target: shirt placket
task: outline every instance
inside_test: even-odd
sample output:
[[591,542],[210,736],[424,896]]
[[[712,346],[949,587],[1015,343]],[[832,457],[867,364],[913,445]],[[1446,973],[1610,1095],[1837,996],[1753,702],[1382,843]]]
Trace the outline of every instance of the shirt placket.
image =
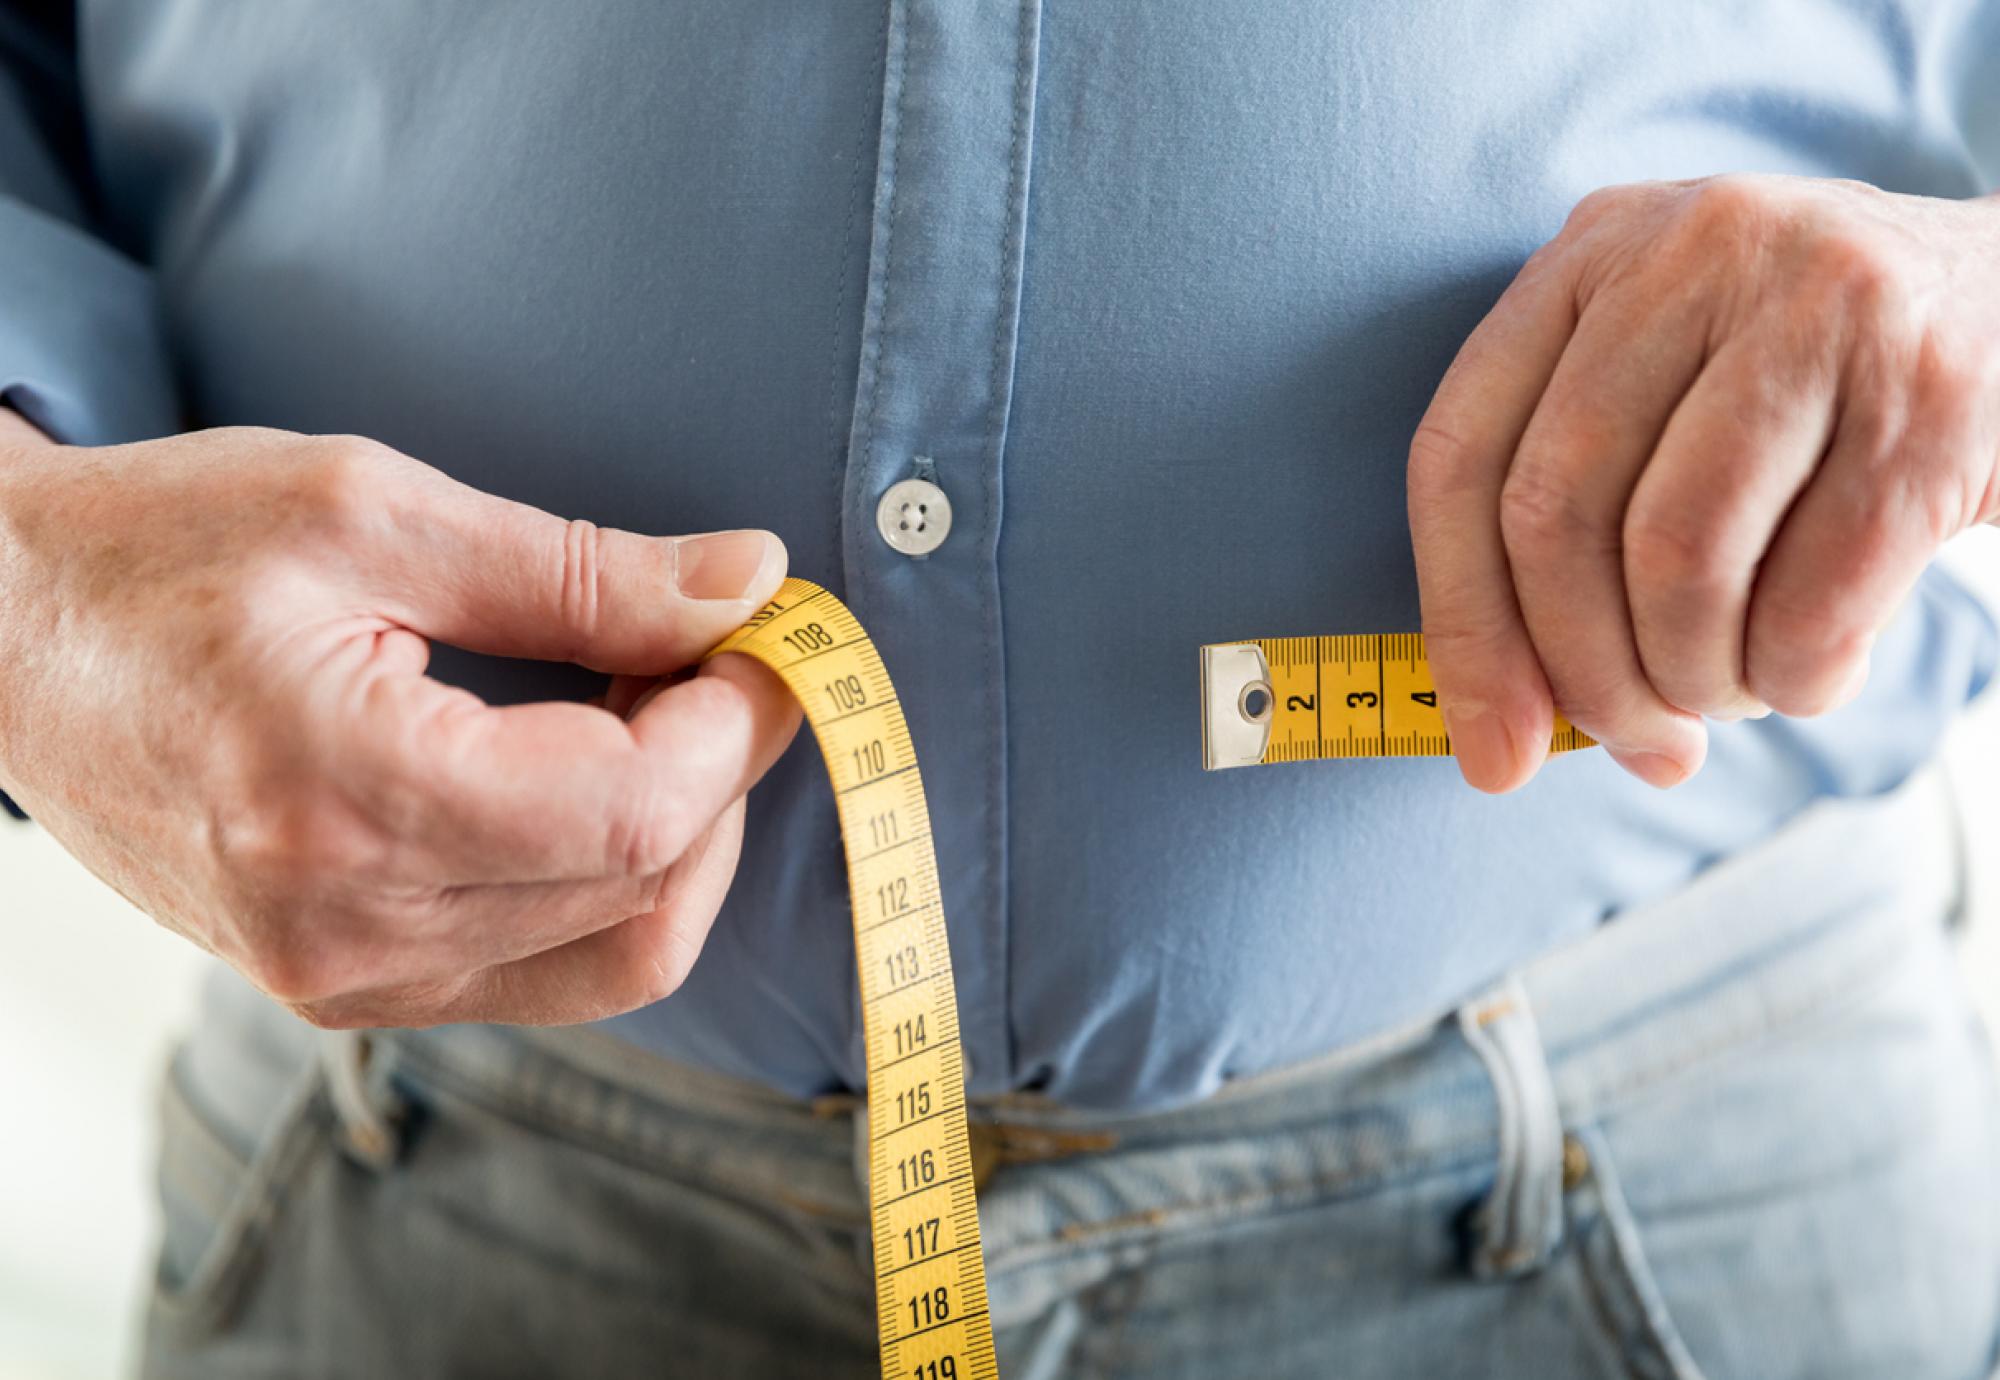
[[[1017,340],[1039,20],[1039,0],[890,0],[883,100],[859,375],[843,486],[842,551],[847,598],[873,636],[903,697],[930,796],[971,1090],[988,1094],[1009,1085],[1012,1059],[1008,1026],[1007,763],[999,544],[1007,428]],[[850,1036],[857,1067],[862,1035]]]

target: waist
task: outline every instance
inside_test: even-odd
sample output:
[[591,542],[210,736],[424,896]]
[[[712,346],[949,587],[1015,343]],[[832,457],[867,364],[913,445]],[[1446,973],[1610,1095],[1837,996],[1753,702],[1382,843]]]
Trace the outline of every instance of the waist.
[[[1101,1111],[1026,1092],[975,1098],[972,1114],[994,1154],[1060,1152],[1113,1142],[1125,1148],[1316,1126],[1391,1099],[1420,1109],[1394,1119],[1396,1137],[1440,1149],[1491,1138],[1491,1096],[1470,1033],[1516,1016],[1515,1006],[1532,1012],[1554,1089],[1568,1113],[1591,1118],[1688,1067],[1810,1018],[1888,969],[1917,934],[1940,931],[1958,907],[1963,880],[1957,817],[1940,773],[1929,769],[1887,796],[1820,802],[1762,846],[1713,868],[1681,891],[1540,958],[1460,1006],[1296,1065],[1232,1081],[1212,1097],[1166,1110]],[[388,1078],[400,1064],[520,1116],[611,1143],[635,1136],[666,1148],[719,1125],[749,1129],[787,1156],[803,1153],[837,1184],[853,1170],[855,1096],[798,1099],[760,1084],[657,1057],[599,1028],[532,1030],[469,1026],[389,1034]],[[217,1119],[249,1145],[274,1096],[315,1053],[317,1034],[228,978],[211,1001],[211,1018],[182,1055],[186,1078]],[[1366,1139],[1343,1142],[1348,1154],[1372,1154]],[[1411,1099],[1411,1084],[1423,1083],[1430,1095]]]

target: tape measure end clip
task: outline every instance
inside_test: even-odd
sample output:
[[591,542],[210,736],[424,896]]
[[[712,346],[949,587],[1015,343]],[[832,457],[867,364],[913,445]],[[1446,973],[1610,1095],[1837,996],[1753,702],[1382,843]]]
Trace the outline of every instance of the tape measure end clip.
[[1275,704],[1268,664],[1261,648],[1254,643],[1207,644],[1200,649],[1200,666],[1203,728],[1203,767],[1210,771],[1259,764],[1268,748]]

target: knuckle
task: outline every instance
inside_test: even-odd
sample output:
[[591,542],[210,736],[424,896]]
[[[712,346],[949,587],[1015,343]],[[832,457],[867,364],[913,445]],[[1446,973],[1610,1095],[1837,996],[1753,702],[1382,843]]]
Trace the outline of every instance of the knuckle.
[[1740,673],[1727,667],[1694,662],[1673,646],[1662,649],[1641,646],[1641,662],[1648,681],[1658,695],[1670,705],[1687,713],[1710,716],[1737,716],[1753,707],[1746,687],[1738,682]]
[[315,525],[345,529],[381,507],[394,451],[367,438],[351,436],[322,436],[310,441],[310,461],[300,470],[298,478],[299,500],[305,514]]
[[1908,315],[1909,304],[1905,281],[1893,255],[1871,237],[1841,229],[1821,235],[1812,248],[1808,269],[1811,279],[1866,316],[1890,323]]
[[1535,556],[1550,552],[1576,550],[1580,539],[1590,532],[1593,526],[1571,487],[1540,466],[1517,464],[1503,485],[1499,502],[1499,518],[1503,541],[1509,552]]
[[1911,388],[1915,411],[1949,434],[1978,430],[1980,410],[1990,407],[2000,378],[2000,349],[1981,338],[1944,339],[1936,331],[1928,331],[1917,344],[1913,366]]
[[1854,664],[1826,654],[1808,658],[1790,657],[1780,666],[1754,662],[1750,680],[1752,691],[1760,701],[1782,715],[1793,718],[1814,718],[1837,708],[1840,702],[1839,688],[1845,681],[1844,667]]
[[1867,631],[1846,621],[1825,599],[1775,594],[1759,601],[1746,672],[1751,693],[1775,710],[1791,717],[1812,717],[1833,708],[1847,668],[1866,656],[1871,639]]
[[411,945],[406,924],[390,909],[349,906],[288,907],[280,913],[278,924],[264,926],[265,940],[238,968],[264,993],[289,1006],[313,1005],[324,1012],[348,1008],[368,994],[381,993],[393,983],[402,983],[414,959],[423,951]]
[[609,833],[609,864],[628,876],[647,876],[667,870],[684,850],[693,832],[688,804],[673,794],[649,787],[634,789]]
[[1637,186],[1620,184],[1596,188],[1577,201],[1567,216],[1563,230],[1565,236],[1572,238],[1588,232],[1621,213],[1641,192]]
[[1579,723],[1587,720],[1595,733],[1612,741],[1620,740],[1633,726],[1635,717],[1629,710],[1630,696],[1625,687],[1603,674],[1580,673],[1573,670],[1562,674],[1552,674],[1552,690],[1559,708]]
[[1777,198],[1768,179],[1749,174],[1721,174],[1689,184],[1685,201],[1685,222],[1688,230],[1703,242],[1730,241],[1753,232],[1771,220]]
[[1727,593],[1734,579],[1735,565],[1712,526],[1684,515],[1670,514],[1654,506],[1630,511],[1623,534],[1625,572],[1629,581],[1664,592],[1676,602],[1705,604]]
[[274,999],[289,1006],[311,1006],[323,1008],[344,989],[337,980],[325,946],[292,934],[285,943],[265,947],[241,965],[244,975],[263,992]]
[[1920,467],[1907,458],[1883,477],[1869,511],[1852,524],[1840,546],[1840,565],[1836,578],[1828,580],[1818,593],[1827,623],[1838,627],[1850,622],[1852,605],[1875,591],[1891,588],[1914,576],[1913,555],[1920,550],[1925,558],[1953,532],[1952,517],[1956,510],[1942,491],[1926,483]]
[[1413,436],[1409,448],[1407,478],[1411,505],[1426,508],[1447,501],[1464,487],[1475,466],[1472,449],[1460,437],[1429,420],[1420,424]]
[[1820,593],[1802,595],[1776,592],[1762,603],[1759,631],[1768,637],[1774,647],[1817,658],[1852,650],[1857,637],[1833,602]]
[[272,885],[277,891],[294,896],[312,896],[366,871],[373,856],[365,844],[363,834],[347,811],[312,794],[246,812],[246,816],[217,832],[218,845],[230,867]]
[[1655,728],[1665,712],[1638,662],[1615,662],[1607,658],[1574,655],[1545,665],[1555,706],[1580,727],[1609,743],[1636,742]]
[[1425,648],[1429,660],[1449,679],[1456,680],[1452,673],[1461,670],[1482,676],[1485,668],[1512,664],[1511,658],[1517,647],[1518,634],[1511,626],[1498,624],[1490,618],[1476,618],[1469,614],[1426,611],[1423,620]]

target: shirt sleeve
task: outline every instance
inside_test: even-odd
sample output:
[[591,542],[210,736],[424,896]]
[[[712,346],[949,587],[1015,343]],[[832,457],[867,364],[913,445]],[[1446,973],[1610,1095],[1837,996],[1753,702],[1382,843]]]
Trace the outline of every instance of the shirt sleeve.
[[[179,429],[177,404],[148,274],[98,235],[79,97],[73,5],[69,0],[8,0],[0,5],[0,403],[12,407],[59,441],[85,445],[108,444],[169,434]],[[0,792],[0,819],[26,816]]]
[[179,429],[177,404],[149,274],[99,234],[81,111],[72,0],[0,0],[0,399],[61,442],[86,445],[112,444],[170,434]]
[[2000,0],[1963,0],[1957,22],[1945,28],[1941,65],[1946,77],[1946,92],[1983,193],[2000,192]]

